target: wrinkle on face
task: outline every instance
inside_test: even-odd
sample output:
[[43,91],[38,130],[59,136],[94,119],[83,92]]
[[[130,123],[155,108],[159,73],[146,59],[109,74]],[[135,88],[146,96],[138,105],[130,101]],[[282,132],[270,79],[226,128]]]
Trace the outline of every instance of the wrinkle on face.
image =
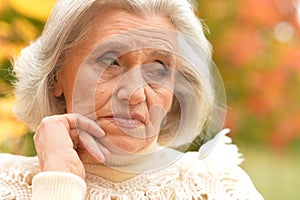
[[[68,55],[65,61],[65,65],[62,71],[62,86],[66,101],[68,112],[77,112],[97,121],[106,134],[111,143],[127,151],[135,152],[148,146],[157,136],[161,122],[171,106],[173,98],[174,77],[158,78],[151,80],[151,76],[145,81],[145,73],[157,73],[151,71],[152,68],[163,69],[157,60],[161,60],[173,70],[176,66],[175,59],[172,53],[176,45],[176,38],[172,31],[165,31],[174,29],[167,19],[160,16],[154,16],[142,18],[125,11],[110,8],[102,11],[90,22],[87,39],[76,47]],[[132,130],[116,126],[113,122],[113,116],[117,113],[122,114],[122,112],[131,113],[138,113],[146,118],[147,124]],[[109,51],[116,51],[119,66],[103,67],[99,64],[99,57]]]

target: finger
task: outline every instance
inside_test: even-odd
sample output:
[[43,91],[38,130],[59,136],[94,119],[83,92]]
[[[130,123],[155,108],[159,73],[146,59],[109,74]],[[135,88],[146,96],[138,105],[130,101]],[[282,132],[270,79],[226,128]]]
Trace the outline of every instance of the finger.
[[104,137],[99,140],[99,141],[103,147],[106,147],[104,148],[109,149],[109,152],[113,152],[119,154],[121,154],[128,153],[117,146],[113,143],[112,142],[108,137]]
[[96,141],[97,144],[99,148],[104,155],[105,157],[109,156],[110,152],[107,150],[109,149],[107,149],[98,141]]
[[[77,128],[75,129],[71,129],[70,132],[70,136],[72,140],[73,144],[73,148],[76,149],[77,149],[77,148],[79,144],[79,140],[81,140],[79,136],[79,132],[80,133],[83,131]],[[109,150],[106,148],[104,146],[100,141],[94,138],[94,137],[90,135],[92,139],[90,140],[94,140],[97,144],[97,145],[100,150],[104,155],[106,158],[109,154]],[[86,148],[85,145],[84,148]],[[89,141],[89,138],[88,139]]]
[[68,122],[71,129],[73,129],[78,128],[91,134],[92,135],[97,138],[101,138],[105,136],[105,133],[101,128],[96,122],[91,120],[84,116],[79,114],[65,114],[65,116]]
[[76,128],[74,129],[70,129],[70,130],[69,134],[73,143],[73,149],[77,149],[79,142],[79,130],[81,129]]
[[98,145],[93,137],[88,133],[86,131],[80,130],[79,133],[79,138],[82,143],[82,144],[85,148],[90,154],[93,157],[98,161],[100,162],[104,162],[105,161],[105,157],[104,155],[98,146]]

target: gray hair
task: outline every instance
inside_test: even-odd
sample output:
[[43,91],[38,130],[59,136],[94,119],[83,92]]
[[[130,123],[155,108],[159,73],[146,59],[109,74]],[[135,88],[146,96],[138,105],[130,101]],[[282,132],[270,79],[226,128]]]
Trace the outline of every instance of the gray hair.
[[[17,103],[15,110],[17,117],[26,123],[31,129],[35,130],[44,117],[57,114],[61,114],[66,112],[65,103],[63,99],[54,96],[53,91],[54,74],[63,67],[63,63],[65,56],[69,50],[84,40],[88,25],[89,19],[93,18],[96,12],[100,12],[105,6],[111,6],[119,8],[138,15],[159,14],[168,18],[175,30],[185,35],[193,40],[202,48],[206,62],[206,71],[210,70],[209,68],[211,60],[211,46],[204,34],[203,26],[197,17],[192,3],[186,0],[76,0],[59,0],[54,8],[40,37],[34,42],[22,50],[20,56],[14,60],[14,70],[17,80],[15,84],[15,92]],[[191,131],[200,134],[205,127],[207,122],[211,117],[212,109],[214,102],[213,88],[209,73],[203,76],[202,72],[187,64],[185,64],[178,69],[183,76],[189,81],[196,93],[200,110],[199,123],[197,130]],[[160,133],[171,131],[172,127],[174,128],[178,122],[179,108],[178,102],[174,101],[171,110],[168,115],[165,127]]]

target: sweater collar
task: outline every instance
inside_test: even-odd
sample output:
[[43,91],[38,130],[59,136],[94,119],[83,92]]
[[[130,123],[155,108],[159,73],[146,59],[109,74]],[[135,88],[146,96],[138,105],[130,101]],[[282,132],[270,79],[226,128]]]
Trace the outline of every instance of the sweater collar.
[[179,159],[183,154],[183,153],[172,149],[160,146],[156,141],[146,148],[136,153],[120,154],[111,153],[106,159],[104,163],[96,162],[93,158],[89,157],[83,161],[87,172],[96,175],[103,177],[114,182],[121,182],[141,173],[153,172],[161,169],[173,163]]

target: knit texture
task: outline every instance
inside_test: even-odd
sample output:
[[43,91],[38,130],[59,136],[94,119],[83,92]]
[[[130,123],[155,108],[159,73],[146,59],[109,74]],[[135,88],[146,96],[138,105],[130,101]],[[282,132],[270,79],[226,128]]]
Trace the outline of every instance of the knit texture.
[[[248,175],[238,166],[242,161],[241,155],[238,153],[238,149],[235,145],[231,144],[231,139],[223,133],[218,135],[214,140],[210,141],[202,146],[199,152],[189,152],[184,154],[180,159],[170,166],[154,172],[140,174],[120,183],[115,183],[101,177],[87,173],[85,182],[79,177],[70,173],[60,172],[40,172],[39,163],[37,157],[26,157],[7,154],[0,154],[0,199],[7,200],[48,199],[70,199],[74,200],[79,199],[100,200],[120,200],[139,199],[144,200],[149,199],[168,200],[172,199],[185,200],[219,200],[259,200],[263,198],[256,189]],[[76,195],[72,194],[76,190]],[[32,190],[34,194],[32,199]]]

